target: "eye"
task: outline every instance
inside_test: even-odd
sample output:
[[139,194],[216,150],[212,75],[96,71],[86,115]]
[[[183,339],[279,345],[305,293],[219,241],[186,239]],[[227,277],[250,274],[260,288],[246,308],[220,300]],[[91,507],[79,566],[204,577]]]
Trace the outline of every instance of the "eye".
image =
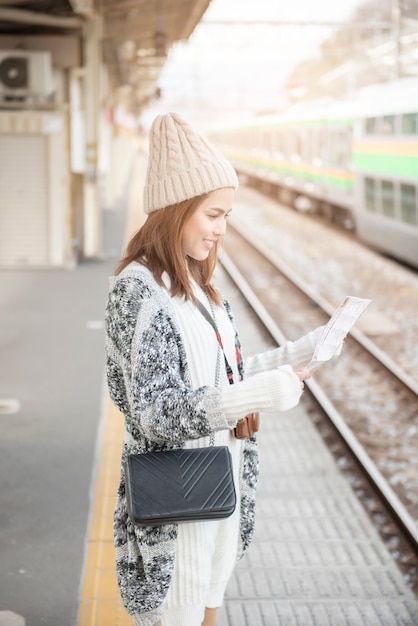
[[207,216],[207,217],[212,220],[221,219],[227,219],[229,216],[230,218],[231,211],[227,212],[229,213],[225,213],[222,211],[220,211],[213,214],[209,213],[208,211]]

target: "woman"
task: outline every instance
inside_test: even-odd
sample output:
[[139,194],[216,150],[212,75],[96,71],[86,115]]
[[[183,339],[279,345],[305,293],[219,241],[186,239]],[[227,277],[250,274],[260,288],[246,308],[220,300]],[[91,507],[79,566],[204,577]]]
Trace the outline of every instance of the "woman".
[[[235,561],[242,556],[250,543],[253,532],[258,465],[256,437],[240,440],[233,437],[236,422],[252,411],[286,411],[298,403],[308,371],[294,369],[310,359],[320,329],[283,347],[243,360],[229,304],[212,284],[219,239],[225,232],[238,182],[234,168],[216,149],[175,113],[156,118],[150,132],[149,160],[144,192],[144,209],[149,218],[132,238],[111,282],[106,318],[107,373],[110,396],[125,418],[126,433],[122,456],[122,466],[114,522],[118,582],[124,604],[136,626],[214,626]],[[123,464],[126,454],[183,447],[207,446],[211,433],[215,438],[215,445],[228,445],[232,456],[238,505],[233,515],[226,520],[145,527],[133,526],[127,515]],[[232,367],[235,384],[229,384],[215,332],[196,305],[200,300],[214,319],[221,336],[226,357]]]

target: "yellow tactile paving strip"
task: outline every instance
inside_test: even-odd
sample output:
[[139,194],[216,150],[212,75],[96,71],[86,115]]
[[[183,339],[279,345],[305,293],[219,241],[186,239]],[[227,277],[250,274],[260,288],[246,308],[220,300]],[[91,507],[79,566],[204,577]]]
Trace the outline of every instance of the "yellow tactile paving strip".
[[121,602],[115,572],[115,554],[113,542],[113,513],[117,488],[119,479],[121,445],[123,437],[124,422],[122,416],[109,400],[107,406],[98,466],[93,508],[91,518],[83,583],[82,587],[78,626],[132,626],[132,620],[126,613]]
[[[120,458],[124,429],[124,418],[107,396],[102,436],[100,443],[96,482],[91,517],[83,579],[81,589],[78,626],[132,626],[132,620],[125,611],[120,598],[115,571],[115,552],[113,542],[113,516],[120,471]],[[139,227],[144,219],[142,211],[142,191],[145,169],[143,156],[138,154],[132,178],[127,218],[125,241]]]

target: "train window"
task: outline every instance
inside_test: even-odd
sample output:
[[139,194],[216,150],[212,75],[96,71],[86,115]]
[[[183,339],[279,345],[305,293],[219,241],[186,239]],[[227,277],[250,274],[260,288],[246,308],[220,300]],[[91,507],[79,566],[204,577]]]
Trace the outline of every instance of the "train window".
[[301,133],[299,132],[295,132],[295,152],[300,158],[302,155],[302,147],[303,143]]
[[271,143],[270,142],[271,148],[271,156],[275,157],[273,156],[276,154],[277,148],[277,141],[278,137],[277,136],[278,134],[276,129],[271,129],[271,135],[270,139]]
[[417,191],[415,186],[408,184],[400,184],[401,208],[401,219],[405,222],[411,224],[418,224],[417,199]]
[[367,177],[365,179],[365,202],[366,208],[370,211],[376,211],[376,189],[375,180]]
[[276,160],[280,160],[283,159],[284,146],[284,142],[283,131],[279,130],[276,131],[275,140],[275,146],[274,155],[273,155]]
[[253,129],[249,129],[246,133],[246,140],[245,138],[247,150],[248,149],[252,154],[256,149],[256,145],[255,143],[256,139],[256,135]]
[[268,153],[266,144],[268,140],[267,134],[266,132],[261,130],[259,133],[258,138],[258,156],[264,158],[266,157]]
[[403,114],[401,118],[401,134],[417,134],[418,130],[418,113],[409,113],[407,114]]
[[393,115],[386,115],[388,116],[383,116],[383,117],[379,125],[379,133],[382,134],[388,135],[389,134],[394,134],[395,132],[395,116]]
[[366,118],[365,123],[365,134],[375,134],[376,132],[376,123],[377,121],[375,117],[369,117],[371,118]]
[[306,129],[302,134],[302,157],[304,162],[310,162],[312,153],[312,133],[311,129]]
[[290,131],[286,131],[286,154],[288,157],[292,157],[295,153],[295,149],[296,143],[295,136],[294,132]]
[[389,181],[381,181],[382,203],[382,213],[388,217],[395,217],[395,207],[394,184]]
[[265,156],[267,157],[271,155],[273,147],[273,134],[271,129],[270,129],[264,132],[264,134],[263,149],[264,147]]
[[327,138],[327,132],[324,128],[320,131],[319,140],[319,147],[318,152],[321,163],[326,163],[327,159],[327,149],[328,145]]
[[330,136],[329,157],[329,164],[333,166],[342,167],[347,167],[348,155],[347,130],[338,130],[332,132]]
[[320,133],[319,129],[316,128],[311,130],[311,162],[318,162],[319,154],[319,133]]

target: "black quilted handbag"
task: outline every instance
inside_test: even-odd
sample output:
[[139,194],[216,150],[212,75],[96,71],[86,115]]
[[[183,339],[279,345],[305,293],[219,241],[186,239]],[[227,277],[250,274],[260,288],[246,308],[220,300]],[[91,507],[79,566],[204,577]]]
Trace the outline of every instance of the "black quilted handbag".
[[129,455],[125,465],[127,506],[129,515],[133,523],[140,526],[196,521],[215,520],[229,517],[234,512],[236,504],[236,495],[234,486],[231,455],[227,446],[210,446],[205,448],[171,450]]

